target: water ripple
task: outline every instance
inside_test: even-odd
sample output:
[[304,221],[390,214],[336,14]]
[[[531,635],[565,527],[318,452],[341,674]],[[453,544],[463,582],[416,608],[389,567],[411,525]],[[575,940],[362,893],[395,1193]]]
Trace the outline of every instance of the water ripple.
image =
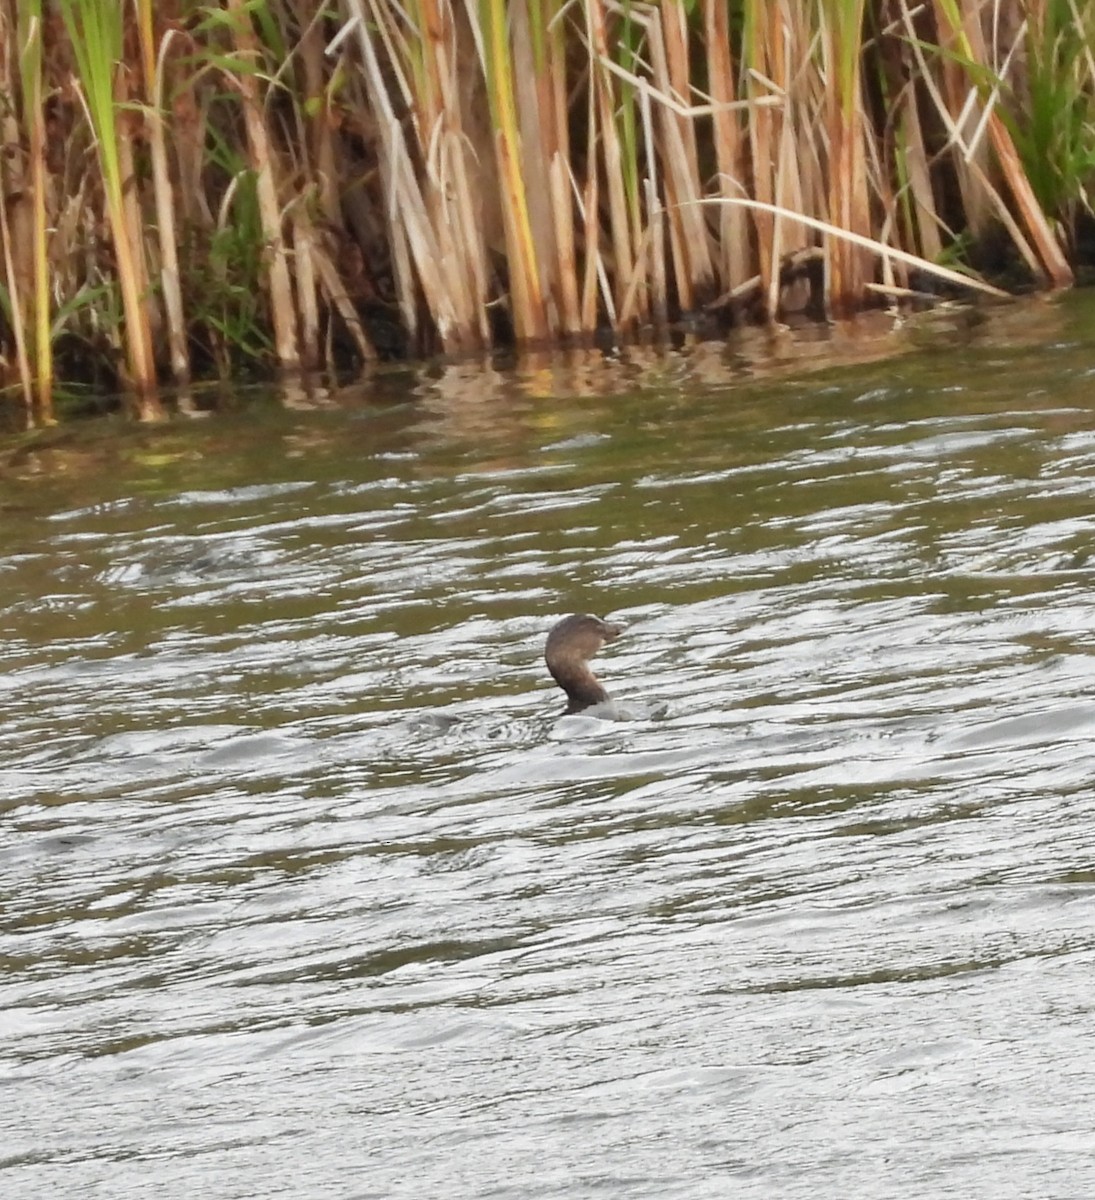
[[[548,409],[516,400],[488,440],[493,463],[472,470],[455,411],[408,404],[370,444],[351,415],[318,460],[295,452],[266,478],[229,442],[166,488],[102,478],[102,497],[59,500],[1,539],[0,951],[7,1119],[1,1119],[4,1193],[157,1195],[775,1196],[1087,1195],[1095,1184],[1081,1113],[1091,1097],[1095,659],[1090,593],[1095,421],[1081,406],[1043,406],[937,379],[938,363],[908,361],[906,378],[852,372],[819,388],[790,384],[745,410],[734,391],[696,388],[671,371],[654,394]],[[626,621],[629,630],[598,662],[602,678],[638,720],[557,719],[562,703],[542,667],[543,636],[557,614],[588,608]],[[1025,359],[997,379],[1032,386]],[[310,435],[318,446],[337,418],[326,414]]]

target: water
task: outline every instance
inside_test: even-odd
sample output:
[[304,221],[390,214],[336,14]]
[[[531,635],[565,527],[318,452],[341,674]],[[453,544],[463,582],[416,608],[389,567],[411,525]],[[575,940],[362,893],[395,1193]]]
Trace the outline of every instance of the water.
[[[0,485],[0,655],[0,1191],[6,1197],[926,1197],[1089,1197],[1095,1188],[1088,1113],[1095,1098],[1095,854],[1095,602],[1092,598],[1095,455],[1093,303],[1086,297],[1007,315],[985,329],[912,331],[835,348],[798,338],[750,359],[740,345],[485,373],[465,368],[389,380],[306,411],[240,397],[235,411],[154,430],[93,423],[54,434],[52,448],[9,453]],[[661,717],[624,723],[566,720],[539,656],[555,617],[585,608],[629,623],[598,668],[620,702],[665,702]]]

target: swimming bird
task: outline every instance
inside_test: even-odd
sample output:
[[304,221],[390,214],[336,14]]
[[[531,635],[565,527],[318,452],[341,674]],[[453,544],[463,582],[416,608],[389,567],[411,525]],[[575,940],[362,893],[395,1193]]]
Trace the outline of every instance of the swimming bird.
[[578,713],[609,700],[609,695],[591,671],[588,662],[604,645],[613,641],[623,632],[624,626],[612,624],[590,614],[574,614],[559,621],[549,632],[545,650],[545,660],[549,671],[556,682],[567,694],[568,704],[564,714]]

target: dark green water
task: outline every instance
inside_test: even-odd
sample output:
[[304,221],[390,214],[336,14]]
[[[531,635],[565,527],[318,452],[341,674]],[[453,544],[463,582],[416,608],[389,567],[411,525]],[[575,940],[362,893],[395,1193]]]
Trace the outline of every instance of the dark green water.
[[[929,1197],[1087,1197],[1095,1191],[1088,1113],[1095,1098],[1095,792],[1095,304],[1086,296],[1006,312],[981,328],[943,314],[875,342],[791,338],[486,372],[467,367],[379,379],[306,409],[241,395],[230,411],[153,430],[89,423],[0,455],[0,1085],[0,1193],[6,1197]],[[545,631],[560,614],[587,609],[628,622],[628,633],[601,656],[601,677],[639,720],[566,719],[540,659]]]

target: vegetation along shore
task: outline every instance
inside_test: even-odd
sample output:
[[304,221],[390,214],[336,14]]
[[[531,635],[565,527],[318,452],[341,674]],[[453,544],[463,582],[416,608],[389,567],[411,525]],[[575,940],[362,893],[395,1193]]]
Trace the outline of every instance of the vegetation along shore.
[[625,337],[685,319],[717,332],[739,321],[777,319],[795,307],[830,315],[927,294],[1070,286],[1091,235],[1087,191],[1095,160],[1095,6],[1088,0],[335,0],[0,0],[0,387],[38,423],[54,420],[55,396],[77,385],[122,389],[142,418],[159,415],[159,388],[203,377],[350,367],[372,359]]

